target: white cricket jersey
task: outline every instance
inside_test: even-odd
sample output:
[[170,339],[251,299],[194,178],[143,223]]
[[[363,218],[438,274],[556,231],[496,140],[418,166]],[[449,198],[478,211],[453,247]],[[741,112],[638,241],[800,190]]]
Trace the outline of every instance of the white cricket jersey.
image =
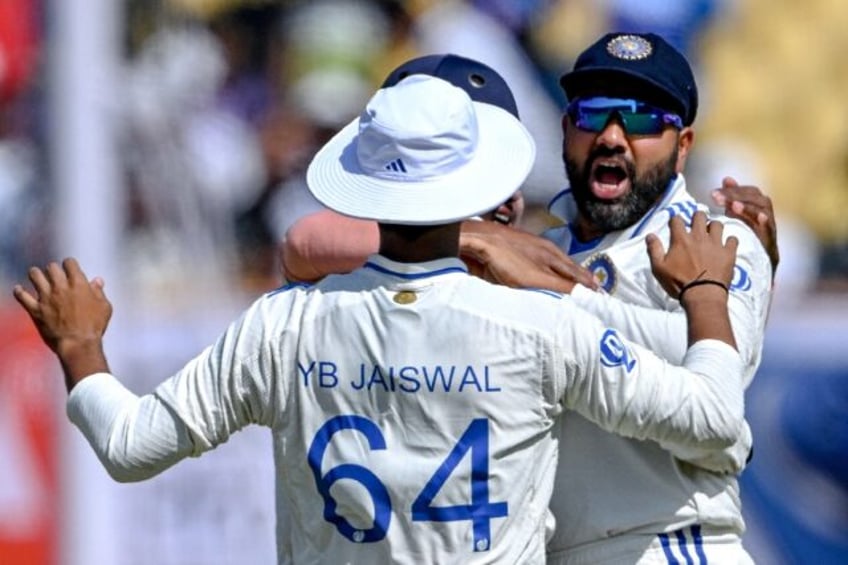
[[[698,544],[705,535],[742,534],[745,530],[735,473],[743,469],[752,439],[746,423],[744,436],[733,448],[722,451],[697,449],[623,438],[608,433],[574,412],[565,414],[560,423],[562,454],[558,467],[552,506],[557,528],[549,545],[549,558],[555,563],[599,562],[600,547],[621,548],[621,537],[633,534],[653,536],[694,526],[693,533],[683,540],[661,538],[671,544]],[[614,232],[586,245],[576,240],[567,226],[552,229],[543,234],[576,260],[594,272],[606,292],[601,294],[578,286],[572,294],[575,302],[624,334],[676,364],[685,352],[687,337],[685,315],[678,301],[669,297],[653,277],[644,239],[647,233],[658,233],[667,249],[669,237],[668,220],[678,214],[690,223],[695,210],[708,211],[687,193],[683,176],[679,174],[660,203],[641,222],[625,231]],[[739,241],[737,260],[729,297],[729,308],[737,346],[745,366],[744,379],[747,387],[759,364],[770,297],[772,274],[770,262],[756,235],[739,221],[722,216],[712,216],[724,223],[724,234],[736,236]],[[564,218],[570,214],[563,206],[574,205],[568,194],[554,200],[551,211]],[[626,560],[636,563],[632,552]]]
[[[151,477],[184,457],[201,455],[250,423],[272,428],[276,476],[279,563],[544,563],[546,520],[559,448],[551,430],[563,409],[574,409],[604,427],[625,434],[687,446],[701,445],[718,449],[737,440],[743,409],[740,356],[721,341],[703,340],[687,351],[683,370],[624,340],[593,316],[576,307],[570,297],[493,285],[470,275],[458,258],[404,265],[373,255],[364,267],[348,275],[331,276],[312,287],[292,286],[262,296],[211,346],[148,395],[138,398],[105,373],[86,378],[72,390],[67,409],[111,474],[123,482]],[[726,418],[709,422],[702,416],[718,411]]]

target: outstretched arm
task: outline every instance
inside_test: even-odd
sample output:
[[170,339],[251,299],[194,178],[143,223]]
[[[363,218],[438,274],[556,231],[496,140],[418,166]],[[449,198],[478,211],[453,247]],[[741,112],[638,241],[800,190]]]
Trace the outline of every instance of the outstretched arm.
[[[28,272],[34,291],[28,291],[21,285],[14,286],[14,296],[31,317],[43,341],[57,356],[62,366],[69,395],[67,410],[69,418],[80,429],[111,476],[118,481],[136,481],[151,477],[190,455],[198,455],[224,441],[235,431],[268,414],[262,407],[270,394],[250,395],[242,391],[252,390],[254,373],[244,368],[243,360],[257,350],[255,339],[257,331],[242,331],[236,322],[229,341],[220,339],[214,348],[208,348],[176,375],[159,386],[156,392],[139,397],[122,385],[110,372],[103,350],[103,337],[113,310],[103,291],[103,281],[98,278],[88,280],[75,259],[69,258],[60,264],[51,262],[45,269],[34,267]],[[168,394],[176,389],[181,391],[192,411],[175,402],[168,403]]]

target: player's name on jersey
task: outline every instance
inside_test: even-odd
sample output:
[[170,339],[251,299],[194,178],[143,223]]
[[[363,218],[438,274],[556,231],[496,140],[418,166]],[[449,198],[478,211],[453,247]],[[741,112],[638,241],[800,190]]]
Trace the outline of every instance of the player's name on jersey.
[[298,362],[298,370],[304,386],[322,388],[346,387],[356,391],[369,391],[377,389],[389,392],[412,393],[455,392],[461,393],[468,392],[490,393],[502,391],[495,382],[487,365],[477,366],[468,365],[394,366],[382,366],[361,364],[349,370],[332,361],[312,361],[307,363]]

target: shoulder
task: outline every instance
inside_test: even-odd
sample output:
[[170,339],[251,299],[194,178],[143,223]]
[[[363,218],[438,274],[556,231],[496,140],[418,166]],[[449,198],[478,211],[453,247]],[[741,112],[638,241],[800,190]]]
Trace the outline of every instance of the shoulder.
[[765,249],[753,230],[742,221],[722,215],[710,217],[723,223],[723,232],[724,238],[735,237],[738,243],[736,264],[731,289],[737,291],[752,291],[756,288],[758,293],[767,294],[772,289],[772,271],[771,262]]
[[739,249],[738,254],[743,255],[750,256],[752,260],[763,261],[771,266],[765,249],[753,230],[746,224],[740,220],[722,215],[711,215],[710,220],[720,221],[723,225],[723,231],[725,238],[732,236],[738,240],[739,244]]

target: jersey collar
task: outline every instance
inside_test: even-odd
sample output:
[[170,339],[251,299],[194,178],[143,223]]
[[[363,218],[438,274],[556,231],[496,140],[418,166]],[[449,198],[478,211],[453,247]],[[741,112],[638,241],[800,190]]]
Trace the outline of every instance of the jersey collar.
[[402,263],[391,260],[379,254],[373,254],[368,259],[362,268],[405,280],[414,280],[439,276],[454,273],[468,273],[468,269],[465,263],[458,258],[452,257],[417,263]]

